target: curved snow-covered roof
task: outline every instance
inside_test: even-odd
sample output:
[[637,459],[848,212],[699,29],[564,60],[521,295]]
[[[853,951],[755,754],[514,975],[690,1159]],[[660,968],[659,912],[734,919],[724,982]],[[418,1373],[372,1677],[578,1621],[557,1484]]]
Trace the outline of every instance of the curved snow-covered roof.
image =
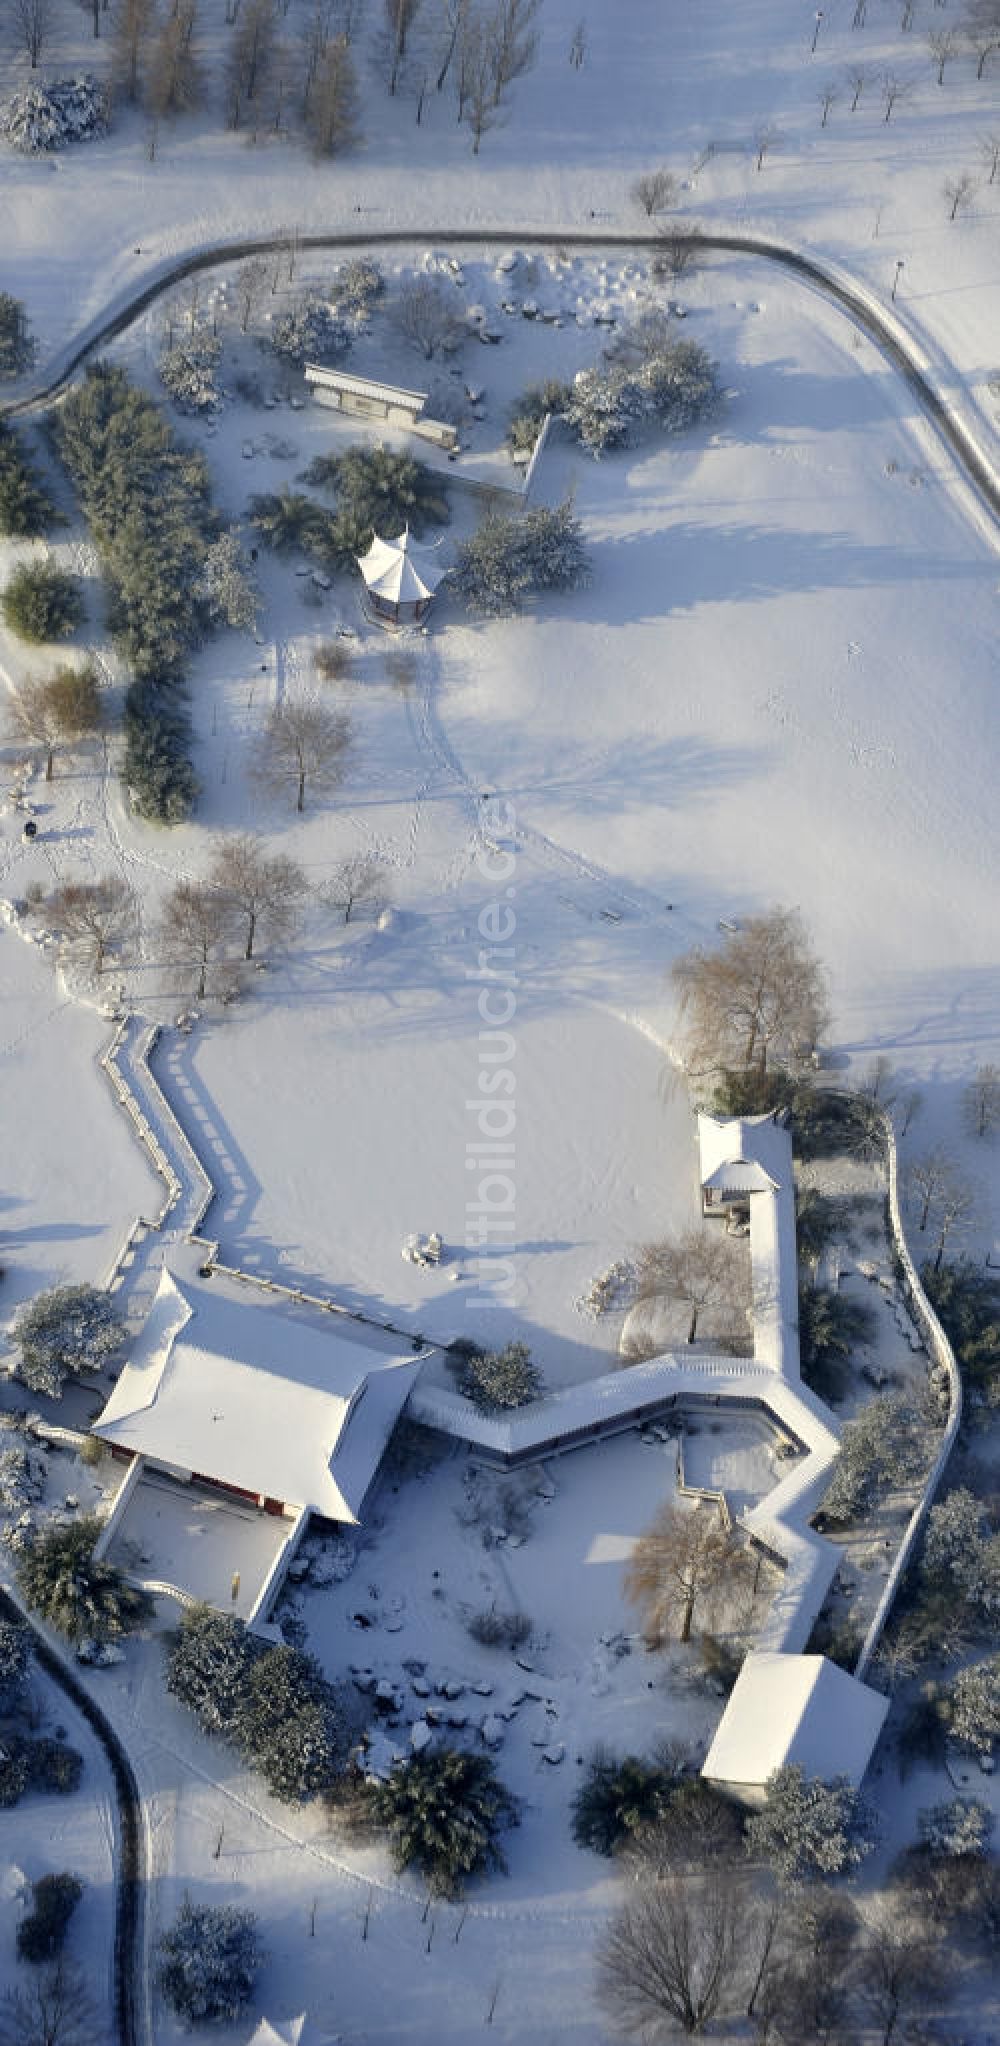
[[435,548],[422,547],[414,541],[408,527],[394,540],[383,540],[376,534],[367,553],[357,559],[367,587],[377,596],[389,603],[411,603],[425,600],[433,595],[446,571],[435,557]]

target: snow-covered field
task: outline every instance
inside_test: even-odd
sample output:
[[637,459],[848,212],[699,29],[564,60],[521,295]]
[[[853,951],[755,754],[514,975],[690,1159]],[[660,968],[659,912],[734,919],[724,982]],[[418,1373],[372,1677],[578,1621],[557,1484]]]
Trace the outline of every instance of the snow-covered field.
[[[101,750],[31,783],[40,839],[22,843],[22,813],[0,805],[0,893],[117,869],[142,893],[143,959],[114,981],[145,1014],[169,1024],[189,992],[160,959],[155,918],[166,887],[203,869],[214,833],[249,824],[321,883],[356,849],[382,862],[388,924],[311,906],[300,934],[230,1011],[209,1007],[189,1039],[166,1036],[157,1071],[219,1187],[207,1225],[227,1256],[433,1336],[528,1340],[549,1385],[607,1369],[620,1325],[579,1311],[594,1276],[695,1214],[695,1156],[688,1098],[671,1071],[670,960],[727,919],[780,902],[797,905],[831,979],[833,1054],[857,1073],[880,1051],[924,1098],[906,1147],[946,1141],[978,1186],[971,1246],[988,1249],[998,1228],[996,1153],[959,1133],[958,1092],[977,1064],[1000,1058],[997,884],[996,538],[899,380],[842,313],[757,258],[715,258],[678,286],[690,334],[718,358],[728,401],[713,428],[595,463],[555,442],[538,472],[546,498],[572,488],[594,564],[590,588],[500,624],[472,624],[442,598],[407,692],[392,687],[346,580],[313,609],[294,564],[262,554],[260,636],[221,635],[191,665],[202,799],[192,825],[160,833],[128,817]],[[949,224],[942,180],[976,164],[978,140],[996,124],[996,69],[956,57],[939,89],[924,37],[938,22],[925,3],[909,36],[883,6],[855,33],[848,0],[816,13],[792,1],[619,0],[591,10],[584,67],[566,62],[579,0],[545,0],[540,61],[475,163],[450,101],[389,103],[365,77],[363,151],[327,167],[271,136],[252,149],[211,111],[161,130],[150,162],[144,118],[126,111],[104,144],[30,160],[0,147],[0,287],[24,295],[49,365],[70,337],[181,251],[268,228],[413,230],[390,264],[407,270],[440,227],[552,230],[529,289],[568,313],[562,328],[502,318],[503,344],[465,350],[463,373],[486,387],[472,457],[495,464],[510,399],[527,384],[595,359],[601,334],[572,321],[574,307],[612,298],[625,316],[646,282],[645,260],[608,249],[560,260],[559,232],[638,227],[630,180],[661,160],[686,180],[682,212],[710,227],[766,232],[840,264],[885,300],[902,257],[896,312],[996,458],[999,185],[981,182],[967,213]],[[511,1875],[427,1924],[417,1889],[389,1879],[383,1854],[345,1848],[318,1813],[288,1814],[164,1697],[155,1638],[99,1681],[136,1760],[150,1812],[156,1929],[183,1894],[255,1904],[269,1952],[259,2008],[286,2018],[306,2004],[349,2042],[463,2043],[480,2028],[498,1982],[493,2037],[509,2046],[604,2045],[592,1998],[592,1943],[616,1892],[605,1866],[572,1848],[566,1814],[578,1755],[596,1738],[643,1751],[664,1731],[708,1740],[719,1700],[683,1688],[670,1661],[601,1647],[632,1624],[619,1590],[626,1549],[672,1482],[673,1452],[631,1437],[564,1459],[523,1548],[487,1547],[455,1518],[464,1498],[460,1460],[380,1495],[374,1539],[343,1586],[302,1594],[302,1620],[332,1673],[356,1659],[395,1679],[407,1654],[487,1682],[460,1617],[475,1598],[523,1605],[539,1631],[546,1703],[518,1708],[497,1761],[528,1807],[510,1843]],[[104,1276],[131,1220],[161,1195],[94,1060],[111,1032],[91,989],[0,925],[3,1318],[42,1285]],[[470,1217],[486,1154],[476,1152],[481,920],[499,900],[514,913],[516,1124],[513,1161],[513,1288],[478,1262]],[[250,791],[247,753],[272,702],[311,684],[315,645],[340,623],[356,635],[356,680],[327,690],[351,714],[353,737],[343,789],[299,818]],[[215,430],[184,424],[208,453],[217,501],[238,519],[250,494],[292,481],[311,456],[362,434],[318,409],[261,411],[230,399]],[[750,1500],[768,1484],[768,1449],[749,1428],[685,1445],[687,1476]],[[424,374],[378,314],[350,364],[412,384]],[[920,1778],[878,1779],[894,1844],[945,1785]],[[154,389],[160,314],[153,309],[114,351]],[[85,13],[61,0],[62,72],[93,57]],[[495,306],[506,287],[470,238],[464,297]],[[356,1631],[350,1618],[371,1581],[403,1625]],[[447,1251],[436,1271],[400,1259],[404,1238],[438,1228]],[[0,682],[44,668],[0,627]],[[93,578],[97,565],[74,526],[53,551]],[[914,86],[885,123],[879,79],[890,68]],[[530,1714],[566,1748],[561,1763],[539,1761]],[[205,3],[209,55],[224,36],[221,0]],[[12,78],[27,73],[8,20],[0,30]],[[297,281],[328,278],[334,258],[305,255]],[[858,57],[868,77],[856,114],[844,76]],[[765,123],[777,131],[758,175],[752,142]],[[841,92],[823,129],[817,94],[835,78]],[[474,516],[457,492],[447,547]],[[228,371],[257,356],[227,332]],[[512,864],[498,884],[488,847],[501,840]],[[99,644],[100,601],[93,581],[87,644]],[[92,1839],[64,1850],[97,1867]],[[0,542],[3,577],[20,551]],[[181,2037],[161,2012],[155,2037]]]

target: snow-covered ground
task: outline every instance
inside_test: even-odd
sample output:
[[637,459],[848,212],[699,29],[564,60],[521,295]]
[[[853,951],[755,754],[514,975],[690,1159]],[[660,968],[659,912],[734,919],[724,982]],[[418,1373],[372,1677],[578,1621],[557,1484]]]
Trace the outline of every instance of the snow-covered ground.
[[[30,783],[40,840],[24,845],[21,811],[0,814],[0,893],[111,869],[128,873],[143,897],[143,960],[122,977],[130,1002],[168,1025],[189,992],[160,960],[155,916],[171,881],[203,870],[213,834],[249,823],[320,882],[354,849],[381,860],[389,926],[312,907],[300,935],[231,1011],[209,1007],[189,1039],[166,1035],[157,1070],[220,1189],[207,1225],[227,1256],[433,1335],[528,1340],[550,1385],[607,1369],[620,1325],[578,1309],[595,1274],[695,1214],[695,1150],[687,1095],[671,1074],[670,959],[731,916],[794,902],[831,976],[833,1054],[857,1073],[880,1051],[924,1097],[904,1151],[945,1141],[979,1189],[970,1247],[986,1250],[998,1231],[996,1151],[960,1133],[959,1090],[979,1062],[1000,1059],[996,897],[996,541],[905,389],[841,313],[758,258],[716,257],[677,287],[690,334],[718,358],[728,403],[711,429],[595,463],[555,442],[538,473],[547,498],[571,486],[594,562],[591,588],[501,624],[472,624],[442,598],[407,693],[392,687],[346,580],[314,609],[294,565],[262,554],[260,639],[224,634],[191,664],[202,800],[192,825],[161,833],[127,818],[101,750]],[[881,5],[856,33],[849,0],[815,13],[793,1],[623,0],[591,11],[584,67],[566,62],[579,0],[545,0],[540,61],[477,161],[448,101],[390,103],[364,74],[365,149],[342,163],[313,167],[294,144],[227,134],[216,109],[162,131],[151,163],[143,117],[124,112],[107,142],[46,160],[0,152],[0,286],[25,296],[47,366],[75,332],[185,249],[278,227],[414,230],[389,264],[407,269],[441,226],[552,230],[519,291],[565,309],[562,328],[498,316],[503,344],[465,351],[462,376],[486,387],[470,459],[495,464],[509,400],[527,384],[595,359],[602,335],[571,316],[609,298],[627,316],[647,278],[644,260],[612,249],[560,260],[559,231],[637,227],[630,180],[662,160],[687,180],[682,212],[711,228],[767,232],[842,265],[886,301],[901,257],[897,312],[996,453],[997,184],[981,183],[968,213],[950,225],[941,182],[968,167],[995,120],[996,71],[957,57],[939,89],[924,37],[939,22],[925,4],[909,36]],[[592,1943],[616,1892],[605,1866],[571,1847],[566,1819],[577,1755],[597,1736],[640,1751],[665,1731],[709,1739],[720,1701],[681,1687],[674,1658],[613,1657],[605,1642],[633,1624],[619,1592],[626,1547],[672,1483],[673,1446],[642,1447],[634,1436],[562,1460],[524,1548],[490,1547],[454,1517],[464,1498],[459,1460],[382,1497],[373,1541],[344,1585],[302,1594],[302,1619],[331,1670],[423,1654],[473,1677],[462,1605],[508,1593],[549,1640],[539,1659],[566,1756],[540,1763],[521,1707],[497,1760],[529,1805],[510,1846],[512,1874],[428,1925],[418,1891],[328,1833],[322,1813],[280,1809],[163,1694],[158,1642],[136,1643],[123,1670],[96,1676],[135,1757],[151,1820],[154,1928],[168,1921],[183,1892],[257,1907],[269,1953],[258,2008],[286,2018],[306,2003],[348,2041],[464,2042],[480,2028],[498,1982],[493,2035],[508,2046],[605,2045],[592,1997]],[[131,1220],[161,1195],[94,1059],[111,1032],[93,989],[0,926],[4,1317],[43,1284],[103,1277]],[[483,1174],[468,1101],[478,1099],[481,918],[499,900],[516,914],[515,1197],[513,1290],[476,1269],[468,1200]],[[312,683],[314,648],[339,624],[355,633],[356,680],[327,690],[350,713],[354,733],[343,790],[299,819],[249,790],[247,752],[272,702]],[[262,411],[232,399],[202,441],[227,514],[361,431],[318,409]],[[750,1426],[685,1443],[686,1475],[747,1502],[766,1488],[768,1449]],[[423,386],[423,369],[377,313],[350,366]],[[893,1844],[946,1783],[875,1778]],[[153,388],[161,314],[154,308],[115,349]],[[59,72],[92,59],[85,13],[61,0]],[[463,297],[495,306],[510,287],[470,240]],[[361,1632],[349,1619],[370,1581],[402,1624]],[[402,1261],[403,1239],[439,1228],[448,1254],[436,1271]],[[45,670],[0,628],[0,682]],[[878,79],[891,68],[915,86],[886,124]],[[53,550],[93,578],[94,556],[72,526]],[[882,1305],[877,1358],[895,1364],[896,1326]],[[258,356],[226,331],[224,377]],[[222,47],[222,0],[205,3],[209,55]],[[844,73],[859,56],[868,80],[853,116]],[[305,255],[295,284],[328,277],[335,258]],[[779,131],[758,175],[752,143],[763,122]],[[513,863],[498,885],[487,848],[500,837]],[[817,94],[834,78],[841,90],[824,129]],[[474,516],[457,492],[449,545]],[[93,582],[88,643],[98,643],[100,602]],[[2,577],[21,552],[0,544]],[[157,2039],[181,2036],[160,2012]]]

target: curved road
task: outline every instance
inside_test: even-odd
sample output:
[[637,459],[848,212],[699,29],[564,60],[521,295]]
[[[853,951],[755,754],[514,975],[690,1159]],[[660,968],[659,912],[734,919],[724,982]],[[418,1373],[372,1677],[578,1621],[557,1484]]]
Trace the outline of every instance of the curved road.
[[[760,236],[734,233],[691,235],[692,245],[701,252],[758,256],[790,271],[842,309],[870,337],[901,376],[983,504],[1000,524],[1000,473],[969,429],[941,398],[900,322],[858,285],[787,246]],[[32,412],[59,398],[87,357],[122,333],[163,294],[196,272],[288,246],[286,234],[213,244],[179,259],[70,345],[56,374],[43,386],[3,407],[0,416]],[[658,237],[637,233],[570,232],[506,229],[413,228],[405,230],[352,230],[298,235],[296,245],[300,250],[405,247],[421,240],[446,246],[551,246],[639,251],[655,247]]]
[[38,1664],[62,1690],[93,1731],[104,1752],[111,1770],[117,1808],[120,1849],[115,1872],[115,1924],[113,1946],[114,2015],[119,2046],[141,2046],[142,1966],[141,1926],[142,1888],[145,1878],[140,1794],[126,1749],[103,1711],[63,1659],[53,1648],[32,1618],[6,1589],[0,1587],[0,1617],[29,1630]]

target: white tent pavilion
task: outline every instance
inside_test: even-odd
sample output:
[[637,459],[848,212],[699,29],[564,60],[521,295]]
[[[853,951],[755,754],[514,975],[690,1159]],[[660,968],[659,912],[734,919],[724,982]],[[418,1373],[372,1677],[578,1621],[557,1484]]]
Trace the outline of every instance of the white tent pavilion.
[[434,594],[446,571],[436,556],[436,548],[417,545],[407,528],[394,540],[383,540],[376,534],[367,553],[358,559],[373,614],[377,619],[394,624],[419,623],[429,610]]
[[274,2021],[263,2018],[249,2040],[248,2046],[336,2046],[336,2036],[319,2027],[307,2012],[294,2018]]

